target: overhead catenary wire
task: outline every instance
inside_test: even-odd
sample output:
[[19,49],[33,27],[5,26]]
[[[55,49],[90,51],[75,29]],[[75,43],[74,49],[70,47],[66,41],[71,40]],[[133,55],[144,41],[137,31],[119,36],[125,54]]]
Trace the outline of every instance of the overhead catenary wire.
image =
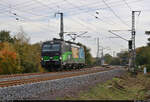
[[[70,3],[68,3],[72,5],[74,4]],[[91,30],[91,27],[87,27],[90,28]],[[79,9],[79,8],[78,7],[78,9]],[[93,30],[93,29],[92,28],[92,30]],[[94,31],[95,31],[95,30],[94,29]],[[106,35],[105,34],[105,36],[106,36]]]
[[[104,7],[104,5],[101,3],[101,5],[99,4],[99,2],[95,2],[95,4],[97,4],[97,6],[91,6],[92,4],[91,2],[89,5],[85,5],[85,4],[84,5],[80,5],[80,7],[79,6],[75,6],[81,9],[80,10],[82,10],[83,11],[85,9],[85,10],[88,10],[89,8],[91,9],[94,8],[94,10],[99,10],[99,9],[107,9],[108,7]],[[115,6],[121,6],[120,4],[122,4],[122,2],[121,1],[114,1],[114,2],[111,2],[109,4],[112,7],[115,7]],[[131,1],[130,3],[134,3],[134,2],[141,2],[139,0]],[[69,10],[71,10],[71,8],[68,8]],[[81,3],[81,1],[79,1]],[[87,6],[89,6],[88,8]],[[65,0],[66,1],[66,0]],[[89,5],[90,5],[90,6]],[[85,7],[85,8],[84,7]],[[84,9],[83,9],[84,8]],[[95,9],[96,8],[96,9]]]
[[[11,13],[12,15],[9,15],[10,17],[13,17],[15,21],[17,17],[19,21],[22,21],[22,23],[28,23],[27,21],[33,21],[31,19],[19,15],[15,13]],[[52,31],[47,26],[40,26],[40,23],[36,23],[36,24],[34,24],[34,26],[38,26],[39,27],[40,26],[41,29],[43,29],[43,30],[49,30],[49,31]],[[6,13],[8,15],[7,12],[3,12]],[[22,20],[21,20],[22,19]]]
[[[33,14],[33,12],[31,12],[29,8],[29,10],[22,10],[22,7],[21,9],[15,8],[17,10],[24,12],[28,12],[30,15],[30,13]],[[136,1],[140,2],[137,0],[133,1],[130,2],[134,2],[138,2]],[[84,11],[82,12],[79,13],[86,13]],[[36,16],[40,16],[42,15],[38,15]],[[79,12],[75,13],[78,14]],[[38,7],[37,7],[35,8],[40,8]],[[69,8],[68,8],[69,10],[71,9]],[[32,7],[31,10],[33,9]],[[44,4],[46,5],[48,4]],[[33,6],[32,4],[31,6]],[[74,7],[73,9],[75,9]],[[89,12],[88,10],[87,12]],[[117,3],[117,2],[116,1],[116,3]],[[21,3],[20,4],[21,6]],[[90,5],[91,5],[91,4],[90,3]],[[28,7],[28,6],[27,5],[27,7]],[[46,6],[46,7],[47,7],[48,6]],[[84,7],[84,6],[83,5],[83,7]],[[93,6],[93,8],[94,8],[94,7]],[[95,10],[96,10],[96,9],[95,8]],[[67,11],[67,13],[68,13],[68,12]],[[34,12],[34,14],[35,14],[35,13]],[[47,15],[47,17],[48,17],[48,16]]]
[[[33,5],[38,4],[41,6],[36,7],[38,6],[35,7],[36,9],[41,7],[46,8],[44,7],[48,7],[48,5],[46,5],[40,1],[34,0],[31,0],[27,1],[19,3],[13,5],[15,8],[18,7],[16,8],[21,7],[21,9],[26,7],[30,8],[29,7],[33,7]],[[5,1],[7,0],[3,1],[0,1],[2,3],[8,4],[10,3]],[[50,4],[53,5],[60,3],[58,2],[55,2],[53,3]],[[43,4],[41,4],[41,3],[42,3]],[[49,6],[49,8],[50,8],[50,7]],[[32,9],[33,9],[34,8],[32,8]],[[51,9],[52,9],[52,8],[51,7]]]
[[42,2],[38,0],[31,0],[33,1],[40,4],[41,5],[50,9],[54,9],[50,7]]
[[[19,11],[23,13],[27,13],[35,16],[48,17],[51,17],[47,15],[49,14],[46,15],[48,16],[44,15],[35,13],[32,11],[20,9],[15,8],[15,6],[11,6],[13,7],[10,9],[14,10]],[[9,5],[11,4],[5,3],[8,5],[2,4],[0,2],[0,6],[1,4],[4,8],[5,7],[9,9]],[[3,10],[2,8],[1,10]],[[51,13],[51,15],[52,15],[52,14]]]
[[[67,0],[63,0],[69,3],[71,5],[79,9],[80,10],[82,9],[77,7],[79,6],[75,6],[77,5],[71,3],[71,2]],[[103,20],[99,18],[102,22],[108,25],[110,25],[104,21]]]
[[102,0],[103,2],[109,9],[121,22],[126,26],[129,27],[129,25],[117,15],[113,9],[109,6],[105,0]]
[[131,12],[132,10],[132,8],[131,7],[126,0],[123,0],[124,2],[130,10]]
[[[114,41],[107,36],[103,34],[102,35],[106,37],[104,38],[109,38],[110,40],[109,39],[109,43],[111,39],[111,44],[112,43],[115,43],[114,45],[117,45],[121,47],[122,49],[122,45],[119,44],[121,43],[116,43]],[[95,30],[90,27],[86,25],[83,25],[87,28],[90,29],[95,32]],[[81,22],[81,24],[82,24],[82,23]]]
[[72,2],[71,4],[73,5]]
[[[64,0],[72,6],[75,7],[80,10],[80,8],[79,8],[74,4],[67,0]],[[102,22],[108,25],[110,25],[104,21],[103,20],[99,18]],[[96,16],[91,14],[92,17],[94,17]],[[106,29],[101,28],[101,29],[106,30]],[[79,17],[78,19],[80,19]]]
[[115,33],[114,34],[111,30],[107,31],[114,35],[126,41],[129,41],[125,38],[124,38],[121,36]]
[[[34,16],[47,17],[51,17],[47,15],[48,16],[44,15],[43,15],[31,12],[32,11],[29,11],[18,9],[11,7],[12,11],[20,11],[18,12],[29,14]],[[5,8],[4,8],[0,9],[0,10],[4,10],[2,11],[7,12],[7,8],[5,11]],[[3,5],[4,6],[10,8],[6,5]],[[3,4],[0,4],[1,5]]]
[[[102,7],[103,6],[105,5],[103,5],[102,4],[101,9],[100,7],[99,9],[100,5],[96,6],[91,6],[87,8],[84,9],[82,8],[81,7],[80,12],[74,12],[74,11],[70,9],[70,11],[71,13],[68,14],[73,14],[73,15],[78,14],[92,12],[98,10],[104,10],[109,8],[107,7]],[[109,5],[112,7],[116,7],[117,5],[117,7],[121,6],[121,3],[123,2],[119,2],[119,4],[115,4],[113,5],[110,3]],[[144,0],[138,1],[140,0],[134,0],[136,1],[132,1],[129,3],[134,3],[143,1]],[[87,5],[82,5],[83,7]],[[91,9],[90,11],[88,10]],[[67,12],[68,13],[68,9]],[[97,2],[97,4],[98,4],[98,3]],[[71,11],[72,11],[73,12],[71,12]]]
[[[115,3],[120,2],[118,1],[116,2],[115,0],[114,4]],[[46,8],[48,5],[46,4],[42,5],[45,7],[45,6],[43,5],[47,5]],[[114,3],[112,2],[109,4],[113,4]],[[70,8],[66,8],[69,10],[70,10]],[[41,7],[37,7],[35,8],[39,8]],[[20,5],[22,5],[21,2]],[[98,4],[97,2],[96,4]],[[51,5],[53,5],[52,3]],[[32,4],[31,6],[33,6]],[[27,7],[29,7],[28,5]],[[56,8],[55,6],[54,8]],[[93,6],[92,8],[94,8]],[[31,9],[33,9],[32,7]],[[73,9],[75,9],[74,7]],[[36,0],[34,0],[34,1],[35,1]],[[138,0],[136,0],[136,1],[137,1]],[[37,3],[38,3],[38,2],[37,1]],[[56,3],[57,3],[57,2],[56,1]],[[40,4],[40,3],[39,2],[39,4]],[[91,5],[91,4],[90,3],[90,5]],[[85,6],[86,6],[86,5],[85,4]],[[84,7],[84,6],[83,5],[83,7]],[[24,8],[24,7],[23,6],[23,8]],[[18,9],[18,8],[17,7],[17,9]],[[21,9],[22,11],[22,8]],[[30,9],[29,8],[29,10],[30,10]]]
[[[114,24],[117,24],[117,23],[110,19],[108,20],[108,18],[103,15],[103,13],[101,12],[101,10],[98,10],[98,15],[100,15],[100,17],[95,17],[100,20],[102,21],[102,19],[100,19],[101,16],[103,19],[104,22],[106,22],[106,24],[109,24],[114,26]],[[104,20],[105,19],[107,18],[107,20]],[[110,23],[111,20],[111,23]],[[110,21],[109,21],[110,20]]]
[[[18,17],[20,17],[20,19],[24,18],[24,21],[26,19],[30,20],[27,18],[25,18],[17,14],[15,15]],[[46,28],[44,27],[48,28],[44,30],[48,30],[50,29],[45,26],[41,26],[39,27],[43,29],[43,27]],[[37,24],[34,26],[39,26]],[[23,22],[26,23],[28,22]],[[6,13],[5,11],[4,13]],[[12,12],[12,14],[13,14],[13,13]]]

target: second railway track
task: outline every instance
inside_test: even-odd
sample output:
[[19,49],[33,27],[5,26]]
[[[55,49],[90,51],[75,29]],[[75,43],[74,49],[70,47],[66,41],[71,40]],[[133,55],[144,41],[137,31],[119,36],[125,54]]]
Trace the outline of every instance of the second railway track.
[[56,72],[42,73],[38,73],[34,74],[36,73],[31,74],[17,75],[15,77],[15,75],[12,77],[4,77],[3,75],[3,79],[1,76],[0,81],[0,87],[6,87],[18,85],[25,84],[33,83],[38,82],[49,80],[59,79],[69,77],[77,76],[87,74],[99,72],[104,71],[111,70],[115,68],[118,68],[116,67],[105,68],[103,67],[92,67],[94,68],[89,68],[76,71],[72,71]]

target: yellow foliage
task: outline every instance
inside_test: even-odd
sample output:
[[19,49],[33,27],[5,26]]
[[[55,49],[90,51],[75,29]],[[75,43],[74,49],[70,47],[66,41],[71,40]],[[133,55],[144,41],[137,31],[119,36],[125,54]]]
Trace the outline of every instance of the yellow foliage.
[[14,49],[12,45],[6,42],[4,43],[0,43],[0,74],[9,74],[16,73],[20,70],[19,67],[19,63],[18,56]]

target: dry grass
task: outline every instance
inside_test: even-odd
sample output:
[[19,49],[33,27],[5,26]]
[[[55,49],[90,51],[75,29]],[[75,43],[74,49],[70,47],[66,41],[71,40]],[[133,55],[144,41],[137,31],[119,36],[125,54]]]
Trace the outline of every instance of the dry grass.
[[143,73],[137,73],[139,74],[135,77],[131,76],[131,74],[129,73],[125,73],[127,74],[121,77],[117,77],[102,84],[99,84],[95,87],[91,89],[87,92],[80,92],[78,96],[79,97],[66,97],[62,99],[69,99],[74,100],[72,99],[79,100],[97,100],[101,99],[108,100],[131,100],[135,99],[140,100],[150,99],[150,74],[146,75],[141,74]]

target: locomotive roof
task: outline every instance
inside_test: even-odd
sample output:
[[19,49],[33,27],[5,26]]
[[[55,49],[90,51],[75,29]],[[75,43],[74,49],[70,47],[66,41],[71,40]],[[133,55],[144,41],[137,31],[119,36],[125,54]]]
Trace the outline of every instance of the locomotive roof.
[[42,42],[44,43],[42,44],[54,42],[55,43],[61,43],[65,42],[66,43],[75,45],[79,46],[83,46],[81,44],[69,41],[66,41],[59,39],[54,38],[53,40],[49,41]]

